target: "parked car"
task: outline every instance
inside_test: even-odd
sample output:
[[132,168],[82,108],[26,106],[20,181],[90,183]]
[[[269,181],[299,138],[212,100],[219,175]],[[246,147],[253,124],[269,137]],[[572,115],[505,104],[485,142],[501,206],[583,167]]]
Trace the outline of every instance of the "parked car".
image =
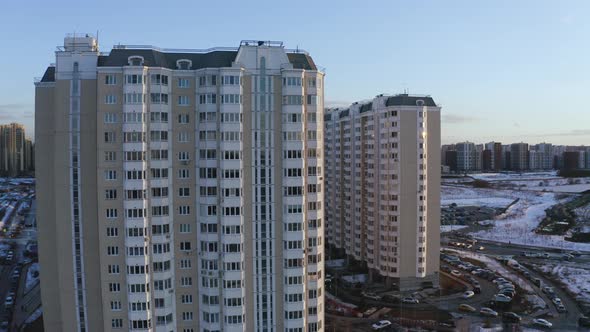
[[590,317],[588,317],[583,315],[579,317],[578,322],[579,326],[586,327],[590,327]]
[[382,297],[372,292],[361,292],[361,294],[363,297],[378,301],[382,299]]
[[561,303],[557,305],[556,304],[557,311],[561,313],[563,313],[567,312],[567,310],[565,306]]
[[476,312],[476,308],[473,307],[467,304],[461,304],[458,306],[458,310],[460,311],[469,312]]
[[9,307],[13,305],[14,303],[14,298],[11,296],[7,296],[5,300],[4,306]]
[[480,314],[485,315],[483,316],[496,317],[498,316],[498,313],[490,308],[484,307],[483,306],[480,310]]
[[513,322],[520,322],[522,318],[517,314],[513,312],[504,312],[502,315],[502,319],[506,321]]
[[379,330],[391,325],[392,325],[391,321],[387,320],[382,320],[373,324],[372,325],[372,329],[375,330]]
[[581,256],[583,254],[579,251],[573,251],[569,253],[571,255],[577,257]]
[[539,287],[541,287],[542,282],[541,279],[537,278],[534,278],[533,280],[533,284],[534,284]]
[[552,299],[552,302],[556,305],[558,305],[562,303],[561,299],[558,297],[556,297]]
[[533,319],[533,324],[538,326],[550,328],[552,327],[552,323],[544,319],[538,318],[537,319]]
[[568,261],[570,261],[574,259],[574,256],[569,254],[566,254],[562,256],[562,258]]
[[473,293],[480,294],[481,292],[481,287],[479,286],[475,286],[473,290],[475,292]]
[[505,303],[513,301],[512,300],[512,298],[507,296],[508,295],[500,294],[496,294],[494,298],[494,301],[497,302],[501,302]]
[[402,299],[402,303],[407,304],[417,304],[420,302],[416,299],[411,297],[407,297]]
[[453,270],[452,269],[451,274],[456,277],[460,277],[462,274],[457,270]]
[[472,291],[467,291],[462,294],[462,298],[467,299],[472,297],[476,294]]

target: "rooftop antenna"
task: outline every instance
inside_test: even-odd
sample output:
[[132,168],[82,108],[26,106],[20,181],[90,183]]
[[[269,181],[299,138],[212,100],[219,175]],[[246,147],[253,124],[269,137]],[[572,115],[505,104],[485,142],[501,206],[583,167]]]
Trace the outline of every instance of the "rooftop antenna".
[[296,53],[299,53],[299,49],[297,44],[296,49]]
[[97,28],[96,37],[96,46],[98,52],[99,49],[99,31]]

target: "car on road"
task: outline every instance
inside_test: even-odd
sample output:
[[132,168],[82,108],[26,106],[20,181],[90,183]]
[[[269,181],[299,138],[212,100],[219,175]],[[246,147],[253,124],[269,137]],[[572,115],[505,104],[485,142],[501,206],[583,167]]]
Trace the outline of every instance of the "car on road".
[[562,256],[562,258],[568,261],[570,261],[574,259],[574,256],[569,254],[566,254]]
[[476,294],[472,291],[467,291],[463,293],[462,296],[463,299],[467,299],[472,297]]
[[418,304],[419,302],[420,301],[416,299],[411,297],[407,297],[402,299],[402,303],[407,304]]
[[5,300],[5,304],[4,302],[5,307],[11,307],[14,303],[14,297],[10,296],[7,296]]
[[458,306],[458,310],[460,311],[469,312],[476,312],[476,308],[473,307],[467,304],[461,304]]
[[387,320],[382,320],[373,324],[372,325],[372,329],[375,330],[379,330],[389,326],[392,325],[391,321]]
[[561,299],[558,297],[556,297],[552,299],[552,302],[556,305],[558,305],[562,303]]
[[522,318],[517,314],[513,312],[505,312],[502,314],[502,318],[504,321],[513,322],[520,322]]
[[535,325],[543,327],[551,328],[553,324],[550,322],[544,319],[538,318],[534,319],[533,319],[532,323]]
[[477,247],[478,252],[479,251],[481,251],[485,250],[485,247],[484,246],[481,246]]
[[474,293],[479,294],[481,293],[481,287],[478,285],[473,287],[475,288],[473,289]]
[[482,307],[480,310],[480,314],[486,316],[493,317],[497,317],[498,315],[498,313],[490,308],[486,307]]
[[498,284],[508,282],[507,280],[501,277],[499,278],[497,278],[492,281],[494,284]]
[[382,299],[382,297],[372,292],[361,292],[361,294],[363,297],[378,301]]
[[549,294],[554,292],[553,288],[549,286],[544,286],[546,287],[543,287],[542,291],[544,292],[542,293]]
[[581,256],[583,254],[579,251],[573,251],[569,253],[571,255],[577,257]]
[[453,270],[452,269],[451,274],[456,277],[460,277],[462,274],[457,270]]
[[582,315],[581,315],[578,320],[579,327],[580,326],[585,327],[590,327],[590,317]]
[[565,306],[561,303],[557,305],[556,304],[557,311],[561,313],[563,313],[567,312],[567,310]]
[[539,255],[544,258],[549,258],[550,256],[550,254],[546,252],[544,252]]

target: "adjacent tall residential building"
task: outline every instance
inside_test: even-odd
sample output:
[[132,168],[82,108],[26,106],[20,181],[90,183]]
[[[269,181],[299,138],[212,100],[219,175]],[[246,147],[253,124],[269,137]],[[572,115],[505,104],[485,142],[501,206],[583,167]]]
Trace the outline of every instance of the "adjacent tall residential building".
[[348,108],[329,111],[325,116],[325,153],[327,235],[329,243],[344,250],[349,257],[365,263],[373,279],[383,276],[387,284],[397,284],[400,289],[415,289],[426,283],[438,284],[440,232],[440,146],[440,109],[431,97],[402,94],[394,96],[379,95],[371,101],[355,103]]
[[[245,41],[237,48],[199,50],[165,50],[152,47],[118,46],[108,53],[99,53],[95,37],[69,35],[56,53],[56,62],[36,84],[36,142],[38,215],[42,297],[45,331],[107,331],[122,330],[194,332],[203,331],[322,331],[324,326],[323,213],[323,75],[306,52],[286,50],[279,42]],[[416,276],[433,272],[438,266],[438,238],[431,234],[428,243],[436,243],[436,258],[420,253]],[[433,144],[438,144],[438,112],[433,112]],[[427,185],[414,167],[415,187]],[[407,199],[418,210],[417,199],[427,197],[425,192]],[[427,198],[438,206],[436,185]],[[415,232],[426,222],[414,220]],[[416,233],[416,239],[425,239],[427,232]],[[413,160],[425,152],[414,149]],[[434,170],[431,179],[435,184],[439,177]],[[415,118],[414,125],[429,123]],[[420,210],[420,218],[425,219],[426,212]]]
[[0,125],[0,172],[5,175],[13,177],[27,171],[26,148],[25,128],[22,124],[14,123],[4,125]]

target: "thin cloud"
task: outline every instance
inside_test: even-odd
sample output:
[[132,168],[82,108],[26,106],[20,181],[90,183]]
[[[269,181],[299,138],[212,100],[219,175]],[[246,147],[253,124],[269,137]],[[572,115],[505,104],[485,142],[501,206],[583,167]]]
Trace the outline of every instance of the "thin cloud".
[[479,121],[480,119],[475,117],[462,115],[454,114],[443,114],[442,117],[442,122],[446,124],[457,124],[475,122]]
[[536,135],[534,136],[553,136],[551,137],[560,136],[566,136],[564,137],[571,136],[589,136],[590,134],[590,129],[576,129],[568,131],[555,133],[542,134]]

